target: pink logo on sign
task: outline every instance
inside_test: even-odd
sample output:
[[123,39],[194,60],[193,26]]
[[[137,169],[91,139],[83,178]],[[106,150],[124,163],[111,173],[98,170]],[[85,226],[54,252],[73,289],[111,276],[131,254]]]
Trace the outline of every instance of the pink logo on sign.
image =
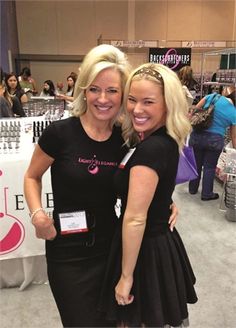
[[[4,204],[5,208],[4,212],[0,211],[0,225],[1,231],[4,231],[4,235],[0,241],[0,255],[6,254],[11,252],[17,249],[22,243],[24,239],[25,235],[25,230],[23,225],[19,219],[8,213],[7,198],[7,192],[8,188],[6,186],[4,189]],[[2,171],[0,171],[0,176],[2,175]],[[2,232],[1,235],[2,237]]]
[[180,62],[180,58],[178,57],[176,49],[172,48],[170,49],[166,52],[164,59],[161,61],[161,65],[162,64],[166,65],[164,64],[168,63],[168,56],[172,54],[172,52],[174,56],[175,54],[176,59],[175,64],[172,65],[174,66],[169,66],[169,69],[170,67],[173,71],[177,66],[178,68],[178,66]]

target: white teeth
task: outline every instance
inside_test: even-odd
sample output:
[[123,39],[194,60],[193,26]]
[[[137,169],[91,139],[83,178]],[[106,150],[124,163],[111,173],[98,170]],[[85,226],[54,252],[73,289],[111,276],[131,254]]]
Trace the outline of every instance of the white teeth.
[[149,119],[147,118],[142,118],[134,117],[134,120],[138,123],[144,123]]
[[109,110],[110,106],[108,107],[101,106],[97,106],[97,109],[101,111],[105,111]]

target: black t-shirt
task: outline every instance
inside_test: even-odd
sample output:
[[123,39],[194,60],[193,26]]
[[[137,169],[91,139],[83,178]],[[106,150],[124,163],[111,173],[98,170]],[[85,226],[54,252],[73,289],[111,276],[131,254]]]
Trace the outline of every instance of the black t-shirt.
[[156,227],[157,227],[161,224],[167,225],[171,213],[170,208],[172,201],[172,194],[174,190],[179,157],[178,146],[176,142],[166,133],[166,128],[162,127],[156,131],[150,136],[142,141],[137,147],[135,151],[127,163],[124,169],[119,168],[115,175],[115,180],[117,189],[122,201],[122,214],[125,209],[128,193],[128,185],[130,169],[137,165],[141,165],[149,167],[156,171],[159,177],[159,182],[152,201],[149,207],[146,228],[146,232],[154,232]]
[[19,99],[15,96],[14,96],[10,99],[12,99],[12,110],[14,114],[21,117],[25,117],[26,115],[22,107],[22,105]]
[[[114,127],[112,135],[108,140],[100,142],[94,140],[88,137],[82,126],[79,118],[71,117],[67,119],[54,122],[45,130],[39,140],[39,145],[43,151],[55,159],[51,167],[51,175],[54,204],[54,219],[58,234],[56,239],[50,243],[50,249],[57,245],[74,248],[70,253],[69,258],[80,243],[83,238],[87,239],[87,233],[72,234],[65,236],[60,236],[60,228],[58,220],[58,213],[72,212],[85,209],[89,217],[93,217],[91,225],[95,225],[96,239],[110,239],[113,233],[117,219],[114,208],[117,199],[114,187],[113,177],[116,170],[127,149],[122,146],[124,142],[121,136],[120,128]],[[57,252],[57,256],[67,258],[66,254]]]
[[12,113],[10,106],[6,99],[2,96],[0,96],[0,118],[8,117],[12,117],[13,116]]
[[27,95],[26,94],[23,89],[19,88],[17,89],[16,89],[14,94],[13,95],[17,97],[21,103],[21,98],[23,95]]

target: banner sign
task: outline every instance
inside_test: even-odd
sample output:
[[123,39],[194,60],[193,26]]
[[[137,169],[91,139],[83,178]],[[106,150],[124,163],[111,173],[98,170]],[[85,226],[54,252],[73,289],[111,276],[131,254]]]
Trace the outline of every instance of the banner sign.
[[[29,211],[23,193],[23,181],[24,173],[29,163],[29,160],[7,161],[1,161],[0,164],[0,260],[16,258],[20,258],[45,254],[45,241],[41,239],[36,238],[34,226],[32,224],[29,217]],[[53,200],[51,188],[50,173],[48,169],[43,178],[43,186],[42,194],[43,206],[50,216],[53,209]]]
[[182,43],[182,47],[199,48],[218,48],[222,47],[222,48],[226,47],[226,41],[183,41]]
[[149,62],[158,63],[163,64],[173,70],[176,71],[183,67],[187,65],[191,66],[191,48],[150,48],[149,51]]
[[145,47],[146,48],[153,47],[157,47],[158,43],[157,41],[146,41],[140,40],[134,41],[136,40],[131,41],[125,40],[111,40],[109,44],[110,44],[117,47],[137,48],[141,48]]

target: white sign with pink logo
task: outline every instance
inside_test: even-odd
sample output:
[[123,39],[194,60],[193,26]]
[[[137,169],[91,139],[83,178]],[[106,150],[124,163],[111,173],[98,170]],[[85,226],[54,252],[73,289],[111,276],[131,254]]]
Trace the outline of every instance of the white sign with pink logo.
[[[34,228],[30,221],[29,212],[23,193],[23,180],[24,174],[29,163],[29,159],[27,160],[22,159],[18,160],[11,157],[9,160],[2,160],[3,155],[1,155],[0,168],[0,260],[28,257],[45,254],[44,240],[36,238]],[[50,172],[48,171],[43,178],[44,179],[43,183],[44,187],[43,192],[43,200],[45,208],[53,205],[50,181]],[[48,209],[49,211],[53,209]]]

